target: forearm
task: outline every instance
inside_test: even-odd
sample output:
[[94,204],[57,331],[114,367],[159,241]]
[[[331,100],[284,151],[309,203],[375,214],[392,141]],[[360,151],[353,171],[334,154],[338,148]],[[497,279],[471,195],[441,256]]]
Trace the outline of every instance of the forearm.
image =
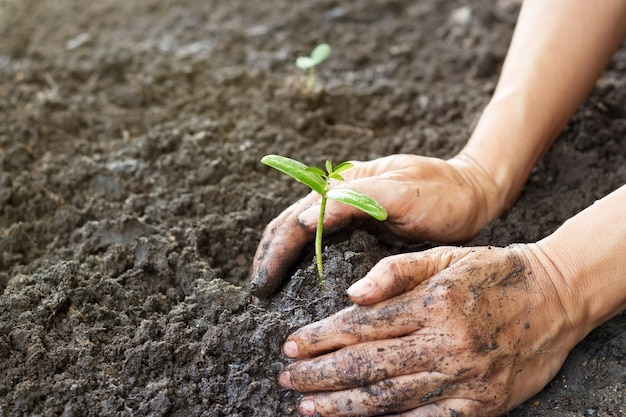
[[572,322],[581,333],[579,338],[584,336],[594,328],[626,308],[626,184],[567,221],[556,232],[537,243],[536,247],[548,269],[554,271],[552,278],[562,297],[563,304]]
[[481,117],[469,141],[458,157],[470,157],[483,168],[492,182],[488,211],[493,219],[514,202],[535,163],[549,147],[588,93],[626,34],[626,0],[583,1],[561,0],[526,0],[523,5],[513,39],[494,95]]

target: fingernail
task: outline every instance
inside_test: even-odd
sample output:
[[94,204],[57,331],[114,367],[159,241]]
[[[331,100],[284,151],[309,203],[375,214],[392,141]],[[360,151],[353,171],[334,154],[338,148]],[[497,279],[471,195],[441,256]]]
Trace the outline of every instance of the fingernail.
[[279,375],[279,384],[285,388],[289,389],[293,389],[293,387],[291,383],[291,380],[289,371],[286,371]]
[[297,343],[291,340],[285,343],[283,347],[283,352],[284,352],[286,356],[293,358],[298,356],[299,355]]
[[369,294],[375,287],[375,283],[369,278],[365,277],[358,281],[348,288],[347,292],[350,297],[358,298],[362,298]]
[[315,405],[314,401],[306,399],[302,401],[301,401],[298,408],[299,413],[306,416],[315,414]]
[[304,226],[310,228],[316,226],[318,221],[319,215],[320,205],[314,205],[304,210],[298,217],[298,221]]

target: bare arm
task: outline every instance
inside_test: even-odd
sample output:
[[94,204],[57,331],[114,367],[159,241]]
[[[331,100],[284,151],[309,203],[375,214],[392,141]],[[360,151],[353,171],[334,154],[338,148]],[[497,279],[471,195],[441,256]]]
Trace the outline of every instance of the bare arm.
[[521,403],[543,388],[555,375],[571,349],[595,327],[626,308],[626,184],[572,218],[550,236],[536,243],[505,248],[466,248],[440,247],[423,252],[398,255],[384,259],[347,291],[358,305],[345,309],[326,319],[306,326],[290,336],[283,348],[288,357],[302,359],[289,365],[280,377],[282,386],[309,393],[300,403],[299,410],[304,416],[320,412],[323,416],[376,415],[380,413],[414,409],[414,415],[466,415],[499,416]]
[[[487,222],[496,218],[514,202],[535,163],[551,144],[592,87],[595,81],[626,34],[626,0],[526,0],[495,92],[465,148],[456,156],[447,161],[415,155],[393,155],[366,162],[355,163],[355,168],[346,172],[346,181],[341,186],[360,191],[374,198],[387,209],[390,218],[378,226],[408,240],[427,240],[452,243],[467,240],[476,234]],[[311,193],[284,211],[267,226],[256,253],[252,271],[251,292],[264,297],[276,289],[306,243],[312,240],[317,223],[319,195]],[[332,201],[327,207],[324,227],[330,231],[367,222],[357,210]]]
[[561,226],[556,232],[535,244],[538,249],[559,273],[552,276],[566,306],[571,315],[570,320],[575,323],[580,323],[585,335],[593,329],[626,308],[626,184],[620,188],[581,212]]
[[523,4],[510,48],[495,92],[465,148],[454,160],[462,161],[467,157],[482,166],[493,180],[494,186],[490,195],[489,208],[491,218],[495,218],[515,200],[535,163],[549,147],[584,99],[626,35],[626,2],[622,0],[583,1],[561,0],[526,0]]

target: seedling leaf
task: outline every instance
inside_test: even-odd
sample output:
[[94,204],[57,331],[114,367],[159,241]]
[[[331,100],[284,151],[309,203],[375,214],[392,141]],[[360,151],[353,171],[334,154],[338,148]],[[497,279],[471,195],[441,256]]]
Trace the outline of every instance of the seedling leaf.
[[335,179],[340,181],[344,181],[344,178],[339,173],[333,172],[333,173],[329,175],[329,178]]
[[322,177],[326,176],[326,174],[322,169],[315,167],[308,167],[306,170],[306,171],[314,173],[321,176]]
[[317,61],[316,63],[312,58],[304,56],[301,56],[296,59],[295,65],[300,69],[305,70],[312,68],[317,65]]
[[325,43],[323,43],[316,46],[313,50],[310,57],[315,62],[314,66],[326,60],[331,53],[331,46]]
[[324,179],[316,173],[307,170],[309,167],[301,162],[285,157],[278,155],[266,155],[261,160],[262,163],[275,169],[293,178],[297,181],[307,186],[322,195],[325,191],[326,183]]
[[388,216],[387,211],[378,203],[367,195],[351,189],[341,188],[336,188],[328,191],[326,196],[329,198],[347,204],[360,210],[380,221],[386,220]]
[[353,167],[354,166],[351,162],[345,161],[347,162],[343,162],[336,166],[333,171],[335,173],[340,173],[345,171]]

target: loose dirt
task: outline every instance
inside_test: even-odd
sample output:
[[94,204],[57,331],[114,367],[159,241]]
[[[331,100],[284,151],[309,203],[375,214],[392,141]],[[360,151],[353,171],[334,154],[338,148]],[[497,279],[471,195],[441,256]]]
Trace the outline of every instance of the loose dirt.
[[[287,361],[279,349],[288,332],[349,305],[344,290],[386,254],[427,248],[428,244],[408,246],[359,231],[326,241],[327,284],[317,286],[311,258],[304,261],[277,295],[265,305],[255,307],[246,288],[251,261],[263,227],[286,206],[305,193],[305,189],[258,163],[263,154],[279,153],[317,165],[325,160],[368,159],[401,151],[446,158],[459,151],[494,88],[519,8],[516,1],[409,0],[337,2],[333,0],[204,1],[144,0],[140,1],[4,0],[0,10],[0,416],[293,416],[298,395],[278,387],[277,376]],[[541,239],[582,208],[626,182],[626,48],[622,48],[552,149],[538,164],[514,208],[487,226],[469,245],[504,245]],[[509,416],[617,416],[626,414],[626,314],[621,314],[594,331],[572,352],[560,373],[544,390]],[[304,79],[292,62],[320,42],[330,42],[335,52],[319,71],[317,91],[303,91]]]

